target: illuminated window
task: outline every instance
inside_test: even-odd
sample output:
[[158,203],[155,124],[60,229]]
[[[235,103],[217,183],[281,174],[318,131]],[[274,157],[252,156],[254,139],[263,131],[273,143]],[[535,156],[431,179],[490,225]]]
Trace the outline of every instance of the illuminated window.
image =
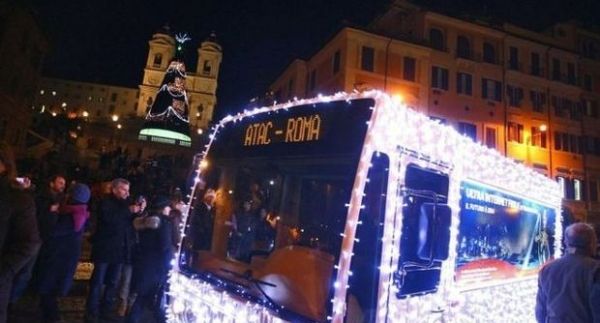
[[578,179],[574,179],[573,181],[574,195],[574,200],[578,200],[578,201],[582,200],[582,181]]
[[431,79],[431,87],[435,89],[437,89],[448,90],[449,86],[448,81],[448,69],[436,66],[432,66]]
[[471,95],[472,95],[472,75],[467,73],[459,73],[461,72],[457,73],[457,86],[456,84],[457,89],[456,89],[458,94]]
[[508,122],[508,140],[511,141],[519,143],[523,143],[523,126],[524,125],[513,122]]
[[558,182],[564,197],[566,197],[566,181],[564,177],[558,176],[557,178],[557,182]]
[[541,131],[539,127],[532,127],[531,130],[531,144],[534,146],[545,148],[547,147],[547,137],[546,132]]
[[497,147],[497,143],[496,128],[486,127],[485,134],[485,145],[489,148],[495,149]]
[[484,99],[493,100],[498,102],[502,102],[502,83],[498,81],[484,78],[482,78],[482,98]]

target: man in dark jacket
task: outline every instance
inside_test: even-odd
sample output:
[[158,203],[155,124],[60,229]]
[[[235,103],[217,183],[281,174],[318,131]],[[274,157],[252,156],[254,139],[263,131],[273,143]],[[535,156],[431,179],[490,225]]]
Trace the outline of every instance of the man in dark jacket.
[[37,195],[35,200],[37,213],[38,227],[41,237],[43,241],[47,238],[52,231],[57,219],[59,205],[64,199],[64,192],[66,185],[66,181],[65,177],[59,174],[56,174],[51,177],[47,188],[41,190],[41,192]]
[[19,189],[15,181],[16,166],[10,147],[5,143],[0,143],[0,211],[0,258],[0,323],[6,322],[6,312],[14,276],[37,252],[41,243],[37,227],[34,202],[29,195]]
[[210,250],[212,242],[214,221],[215,217],[213,207],[216,196],[216,192],[209,188],[204,195],[202,202],[197,205],[192,216],[191,217],[190,232],[193,248],[195,250]]
[[536,307],[536,318],[539,323],[576,323],[581,322],[600,323],[600,263],[591,257],[596,246],[596,237],[592,227],[583,223],[576,223],[569,226],[565,231],[566,255],[544,266],[540,271]]
[[[96,321],[99,315],[112,318],[116,296],[118,279],[121,267],[125,262],[127,247],[129,243],[127,233],[131,224],[131,213],[137,213],[138,206],[128,204],[129,188],[129,181],[119,178],[112,181],[111,186],[112,194],[100,202],[98,209],[96,231],[92,239],[92,260],[94,264],[94,268],[90,282],[90,289],[86,304],[86,321]],[[105,286],[103,296],[101,291],[104,284]]]
[[[58,209],[60,204],[64,198],[64,191],[66,183],[65,176],[56,174],[51,177],[47,188],[42,188],[41,192],[35,196],[35,205],[36,209],[37,225],[42,242],[46,241],[53,230],[58,218]],[[32,276],[33,268],[36,262],[37,253],[20,271],[16,276],[13,282],[11,297],[11,303],[15,304],[25,291]]]
[[151,203],[150,216],[136,219],[134,224],[139,233],[139,242],[138,251],[134,263],[133,286],[137,296],[127,319],[127,323],[135,323],[140,322],[144,309],[147,308],[152,310],[155,322],[160,323],[165,322],[165,308],[161,301],[164,295],[170,264],[175,252],[173,246],[177,239],[173,234],[175,224],[172,220],[173,213],[170,206],[172,201],[165,196],[157,196]]

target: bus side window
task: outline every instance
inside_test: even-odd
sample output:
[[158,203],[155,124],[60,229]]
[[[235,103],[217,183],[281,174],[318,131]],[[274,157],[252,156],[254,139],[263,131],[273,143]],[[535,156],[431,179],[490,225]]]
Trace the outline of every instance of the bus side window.
[[436,292],[440,280],[441,264],[448,256],[449,230],[450,226],[451,212],[447,204],[447,199],[449,183],[449,179],[447,175],[434,170],[422,168],[413,164],[407,166],[405,181],[405,185],[402,190],[404,203],[402,212],[403,218],[398,269],[395,275],[395,283],[399,288],[398,297]]
[[389,159],[387,155],[375,152],[371,160],[371,167],[368,173],[369,180],[366,184],[362,203],[365,207],[361,211],[359,215],[359,224],[356,230],[356,236],[357,240],[354,244],[353,256],[350,269],[353,274],[349,279],[348,308],[346,322],[375,322],[377,310],[379,271],[379,265],[381,261],[381,255],[383,228],[385,217],[385,210],[389,168]]

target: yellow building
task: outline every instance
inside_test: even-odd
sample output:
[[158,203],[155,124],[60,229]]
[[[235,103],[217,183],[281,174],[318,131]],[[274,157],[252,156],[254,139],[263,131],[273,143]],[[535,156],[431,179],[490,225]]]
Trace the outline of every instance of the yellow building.
[[48,47],[47,41],[29,10],[24,6],[7,2],[0,2],[0,61],[4,62],[0,66],[0,138],[13,146],[18,156],[24,154],[27,131],[31,123],[32,107],[36,89],[40,76],[42,62]]
[[599,184],[600,180],[600,122],[597,102],[600,98],[600,36],[580,28],[573,23],[557,24],[543,34],[508,24],[488,24],[477,21],[467,21],[423,9],[404,1],[397,1],[366,29],[344,27],[309,59],[293,61],[270,87],[277,101],[344,91],[379,89],[401,97],[413,108],[454,127],[464,134],[558,180],[563,185],[567,207],[576,218],[600,222]]
[[[197,50],[198,55],[197,59],[196,70],[192,71],[188,67],[186,81],[186,88],[190,109],[189,119],[192,126],[196,128],[207,128],[209,123],[212,119],[216,102],[216,92],[220,65],[222,58],[222,47],[216,42],[216,38],[213,32],[206,40],[202,42]],[[167,27],[163,28],[153,35],[149,43],[149,50],[142,83],[139,87],[140,95],[139,94],[137,116],[145,116],[147,109],[152,103],[160,87],[169,64],[175,53],[175,40]]]

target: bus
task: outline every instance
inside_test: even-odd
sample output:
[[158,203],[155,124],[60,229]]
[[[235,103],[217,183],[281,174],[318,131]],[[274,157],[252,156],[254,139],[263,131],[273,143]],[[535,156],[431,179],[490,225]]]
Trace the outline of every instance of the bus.
[[[262,107],[225,117],[214,128],[200,159],[192,188],[192,201],[184,215],[184,236],[170,275],[168,317],[174,322],[533,322],[538,269],[546,262],[561,255],[561,191],[558,183],[457,132],[451,127],[418,112],[379,90],[351,94],[341,93]],[[202,207],[203,195],[214,197],[214,207]]]

